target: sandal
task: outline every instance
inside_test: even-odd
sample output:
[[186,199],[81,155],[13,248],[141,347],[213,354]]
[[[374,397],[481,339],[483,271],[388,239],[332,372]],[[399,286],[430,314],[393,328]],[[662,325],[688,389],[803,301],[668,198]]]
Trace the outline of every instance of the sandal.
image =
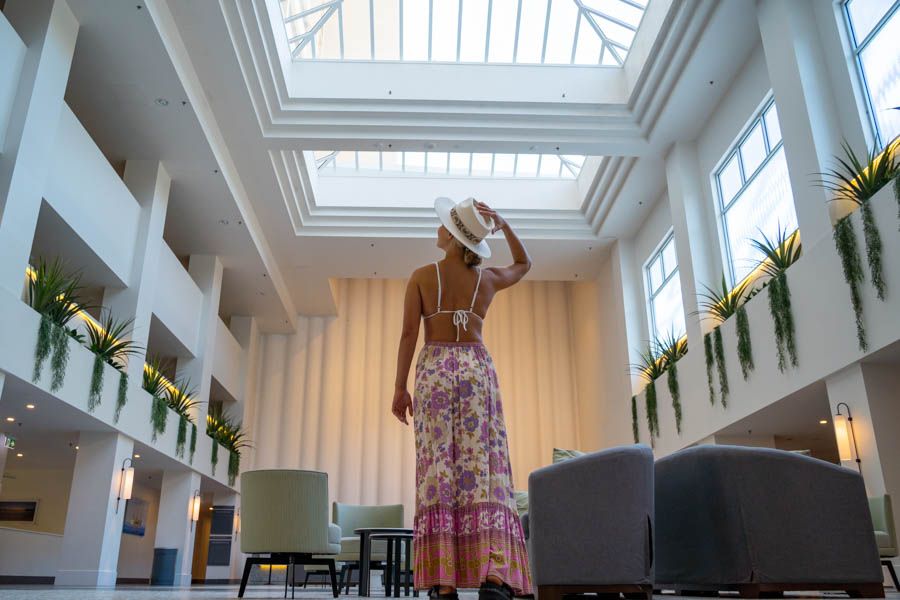
[[499,584],[485,580],[480,586],[478,596],[479,600],[513,600],[514,596],[512,588],[505,583]]
[[434,586],[429,589],[428,594],[428,598],[432,600],[459,600],[458,592],[454,590],[452,593],[439,593],[439,586]]

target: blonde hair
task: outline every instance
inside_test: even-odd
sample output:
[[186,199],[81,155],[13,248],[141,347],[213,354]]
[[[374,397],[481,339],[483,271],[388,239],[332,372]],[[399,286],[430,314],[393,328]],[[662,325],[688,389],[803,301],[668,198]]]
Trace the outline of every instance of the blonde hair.
[[463,250],[463,259],[465,264],[469,267],[473,267],[480,266],[483,261],[482,257],[477,254],[463,244],[458,240],[454,239],[455,243]]

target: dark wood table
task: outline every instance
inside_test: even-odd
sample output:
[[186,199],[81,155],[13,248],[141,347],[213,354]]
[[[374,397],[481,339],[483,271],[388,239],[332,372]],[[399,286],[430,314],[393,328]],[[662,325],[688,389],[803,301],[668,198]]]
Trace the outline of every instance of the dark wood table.
[[[374,528],[355,528],[354,533],[360,536],[360,552],[359,563],[360,567],[359,596],[370,596],[370,565],[372,541],[376,539],[383,539],[388,541],[388,564],[385,570],[386,583],[389,587],[392,579],[395,583],[394,587],[395,597],[399,597],[399,578],[400,548],[401,543],[405,542],[407,550],[406,557],[407,572],[409,571],[411,550],[411,542],[414,530],[406,528],[391,528],[378,527]],[[393,560],[393,549],[396,542],[396,560]],[[390,586],[385,592],[390,595]],[[392,569],[395,573],[389,573]]]

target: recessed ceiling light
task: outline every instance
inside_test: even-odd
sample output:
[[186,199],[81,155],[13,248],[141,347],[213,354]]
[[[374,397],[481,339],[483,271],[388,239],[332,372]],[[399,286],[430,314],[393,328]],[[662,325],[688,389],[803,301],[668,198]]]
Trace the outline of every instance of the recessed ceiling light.
[[74,446],[75,450],[79,450],[79,446],[77,445]]
[[36,405],[28,403],[30,404],[26,404],[26,409],[32,410],[36,407],[34,406]]
[[826,420],[821,420],[818,422],[822,425],[827,425],[828,423],[828,421]]
[[7,417],[6,420],[8,422],[13,422],[15,421],[14,417]]
[[16,457],[20,458],[24,457],[24,454],[22,453],[17,453]]
[[167,99],[163,98],[158,98],[153,102],[159,106],[163,107],[168,106],[169,102]]
[[132,456],[136,459],[140,459],[141,457],[141,455],[136,453]]

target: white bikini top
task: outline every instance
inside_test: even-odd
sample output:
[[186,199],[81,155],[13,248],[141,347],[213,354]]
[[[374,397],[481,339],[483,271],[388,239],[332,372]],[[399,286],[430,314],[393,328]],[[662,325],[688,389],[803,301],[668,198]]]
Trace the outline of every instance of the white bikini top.
[[475,288],[469,309],[447,310],[442,310],[441,306],[442,290],[439,264],[435,261],[434,265],[436,270],[438,287],[437,304],[437,310],[433,313],[424,317],[425,319],[429,319],[439,314],[453,314],[453,323],[456,328],[457,334],[456,341],[459,341],[460,333],[460,326],[467,331],[467,325],[470,314],[478,316],[474,311],[474,307],[482,275],[482,271],[480,267],[477,268],[478,274]]

